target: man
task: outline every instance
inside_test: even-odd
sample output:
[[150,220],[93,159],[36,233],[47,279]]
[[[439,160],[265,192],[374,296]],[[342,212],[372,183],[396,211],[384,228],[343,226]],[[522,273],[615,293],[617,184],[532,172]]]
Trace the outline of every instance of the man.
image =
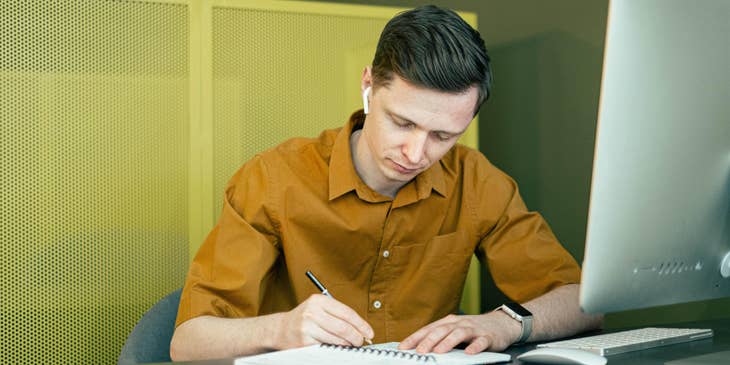
[[[578,306],[579,266],[559,244],[541,216],[526,210],[514,182],[474,150],[455,144],[490,93],[491,77],[487,52],[479,33],[450,11],[427,5],[395,16],[382,32],[372,66],[364,70],[361,82],[365,113],[357,111],[343,129],[324,131],[317,139],[294,139],[254,157],[239,170],[227,186],[223,214],[192,263],[183,292],[170,354],[174,360],[231,357],[322,343],[359,346],[371,338],[375,342],[401,341],[400,348],[413,348],[421,352],[444,352],[461,343],[468,343],[466,352],[499,351],[514,343],[562,337],[599,326],[601,318],[583,315]],[[455,315],[472,253],[486,263],[499,289],[531,311],[513,319],[508,308],[479,315]],[[333,298],[321,294],[303,274],[311,269],[327,287]]]

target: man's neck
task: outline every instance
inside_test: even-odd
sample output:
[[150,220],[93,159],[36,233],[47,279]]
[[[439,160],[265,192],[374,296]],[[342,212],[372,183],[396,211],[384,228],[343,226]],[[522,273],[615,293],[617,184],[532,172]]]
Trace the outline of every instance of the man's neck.
[[350,145],[352,160],[354,166],[357,173],[364,183],[373,190],[383,195],[393,198],[404,184],[399,182],[395,183],[391,181],[386,181],[377,173],[378,167],[370,152],[365,140],[361,138],[362,132],[362,128],[353,132],[350,137]]

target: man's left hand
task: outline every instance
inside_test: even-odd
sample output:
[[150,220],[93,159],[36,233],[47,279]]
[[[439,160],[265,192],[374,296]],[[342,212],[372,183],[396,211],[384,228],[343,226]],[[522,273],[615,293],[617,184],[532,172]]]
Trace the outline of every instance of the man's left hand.
[[461,343],[469,343],[464,352],[471,354],[475,354],[486,350],[498,352],[503,350],[516,341],[520,335],[521,328],[519,323],[502,312],[498,311],[477,315],[457,315],[451,314],[420,329],[409,336],[400,343],[399,349],[414,349],[421,354],[429,352],[442,353],[448,352]]

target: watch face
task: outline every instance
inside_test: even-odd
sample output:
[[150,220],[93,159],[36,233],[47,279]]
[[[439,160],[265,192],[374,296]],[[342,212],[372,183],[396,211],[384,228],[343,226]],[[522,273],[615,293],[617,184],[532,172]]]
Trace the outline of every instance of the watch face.
[[519,315],[523,317],[528,316],[532,316],[532,313],[528,310],[519,304],[515,303],[511,302],[513,303],[505,303],[505,305]]

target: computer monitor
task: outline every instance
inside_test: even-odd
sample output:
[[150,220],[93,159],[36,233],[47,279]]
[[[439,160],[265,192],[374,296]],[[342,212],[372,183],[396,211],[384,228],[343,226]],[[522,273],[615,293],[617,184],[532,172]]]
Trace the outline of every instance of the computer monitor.
[[592,313],[603,313],[730,296],[730,0],[610,0],[609,8],[586,241],[580,298],[582,310]]

